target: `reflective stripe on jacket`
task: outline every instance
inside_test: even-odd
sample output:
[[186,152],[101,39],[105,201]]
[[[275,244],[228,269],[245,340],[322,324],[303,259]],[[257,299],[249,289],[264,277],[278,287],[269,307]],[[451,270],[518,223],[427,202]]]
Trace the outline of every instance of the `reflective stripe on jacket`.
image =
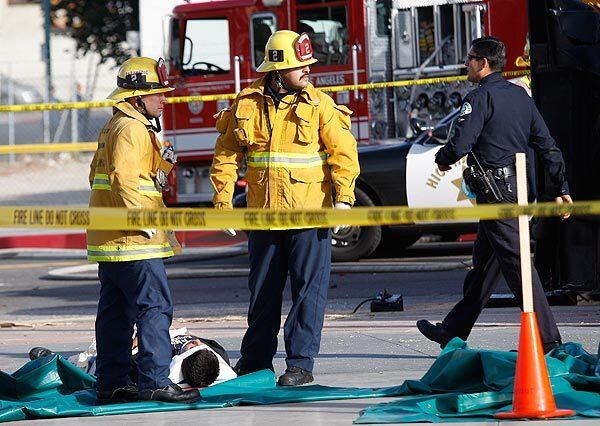
[[[173,166],[164,161],[160,155],[161,145],[154,132],[150,129],[151,123],[127,102],[123,101],[116,104],[113,109],[113,116],[101,131],[96,152],[92,161],[89,179],[91,188],[90,207],[159,208],[164,208],[161,190],[155,182],[156,174],[159,168],[168,173]],[[129,231],[109,230],[88,230],[87,235],[88,260],[114,262],[171,257],[180,247],[172,232],[158,230],[151,237],[141,229],[152,228],[152,225],[140,224],[140,230]]]
[[217,140],[210,178],[215,191],[214,202],[216,208],[230,208],[239,165],[244,158],[247,166],[245,178],[248,184],[247,205],[252,208],[265,208],[278,209],[331,207],[333,203],[332,195],[335,191],[335,202],[354,203],[354,186],[359,170],[356,141],[350,130],[350,111],[347,107],[336,105],[331,97],[310,85],[295,95],[288,95],[281,101],[276,109],[271,97],[264,95],[265,76],[239,93],[231,109],[222,110],[217,115],[216,129],[220,134]]

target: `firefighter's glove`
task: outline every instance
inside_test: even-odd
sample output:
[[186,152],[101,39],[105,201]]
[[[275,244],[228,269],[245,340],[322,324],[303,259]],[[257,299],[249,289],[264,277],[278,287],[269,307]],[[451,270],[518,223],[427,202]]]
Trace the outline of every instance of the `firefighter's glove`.
[[[351,208],[352,207],[348,204],[343,202],[336,202],[334,207],[337,209],[344,210],[350,210]],[[351,226],[349,225],[338,225],[333,228],[333,233],[337,233],[341,231],[345,231],[349,230]]]
[[226,228],[228,229],[224,229],[223,232],[227,235],[233,237],[237,235],[237,233],[234,229],[230,228]]
[[151,229],[147,228],[149,229],[144,229],[140,230],[147,236],[147,238],[151,239],[152,238],[156,235],[157,231],[156,229]]

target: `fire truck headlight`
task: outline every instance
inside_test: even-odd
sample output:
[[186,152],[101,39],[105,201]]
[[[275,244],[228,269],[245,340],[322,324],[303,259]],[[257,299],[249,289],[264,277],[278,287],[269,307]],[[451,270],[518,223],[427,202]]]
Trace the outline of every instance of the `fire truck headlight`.
[[189,168],[184,168],[182,172],[182,176],[187,179],[190,179],[194,177],[194,170],[195,169],[187,167]]
[[448,99],[448,103],[451,108],[458,108],[462,103],[462,97],[459,92],[454,92],[449,95]]
[[386,123],[382,121],[374,121],[371,125],[371,137],[374,139],[382,139],[386,138],[387,134],[387,123]]
[[371,102],[370,101],[371,112],[375,114],[381,113],[383,110],[385,102],[384,97],[384,91],[380,89],[371,90],[369,95]]

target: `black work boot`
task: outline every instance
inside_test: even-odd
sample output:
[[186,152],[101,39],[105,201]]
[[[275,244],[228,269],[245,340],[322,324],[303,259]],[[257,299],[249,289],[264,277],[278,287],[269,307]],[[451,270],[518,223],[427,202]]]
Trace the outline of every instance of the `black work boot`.
[[200,397],[200,392],[196,389],[188,390],[184,390],[177,384],[172,383],[162,388],[154,390],[144,390],[139,393],[139,401],[156,401],[176,403],[191,403],[197,401]]
[[439,343],[442,350],[447,344],[454,336],[450,335],[444,328],[440,322],[435,325],[426,320],[419,320],[416,324],[419,331],[427,338],[432,341]]
[[314,378],[313,377],[312,372],[303,369],[299,367],[292,366],[286,368],[286,372],[278,378],[278,382],[279,386],[296,386],[305,384],[313,382]]
[[548,342],[543,343],[543,348],[544,354],[547,354],[553,350],[561,345],[562,343],[559,339],[558,341],[554,341]]
[[119,403],[124,403],[138,401],[139,393],[137,387],[133,385],[128,385],[123,387],[115,389],[111,391],[98,391],[97,396],[96,405],[101,405]]
[[50,350],[46,348],[42,347],[35,347],[30,350],[28,355],[29,355],[30,360],[34,360],[43,357],[48,356],[53,354],[54,353]]
[[265,369],[269,369],[274,372],[274,368],[272,364],[268,366],[266,366],[262,368],[248,368],[248,366],[240,359],[232,369],[238,375],[236,376],[241,376],[249,374]]

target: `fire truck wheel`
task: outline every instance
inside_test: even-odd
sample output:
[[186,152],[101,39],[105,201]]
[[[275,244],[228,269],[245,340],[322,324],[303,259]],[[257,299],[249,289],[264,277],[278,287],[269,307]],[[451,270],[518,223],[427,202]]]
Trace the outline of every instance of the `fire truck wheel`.
[[[337,233],[332,233],[332,261],[355,261],[367,257],[375,251],[381,242],[382,236],[382,230],[381,226],[373,226],[367,227],[353,226],[348,229],[341,230]],[[365,192],[358,188],[355,188],[355,206],[375,206],[373,202]]]

